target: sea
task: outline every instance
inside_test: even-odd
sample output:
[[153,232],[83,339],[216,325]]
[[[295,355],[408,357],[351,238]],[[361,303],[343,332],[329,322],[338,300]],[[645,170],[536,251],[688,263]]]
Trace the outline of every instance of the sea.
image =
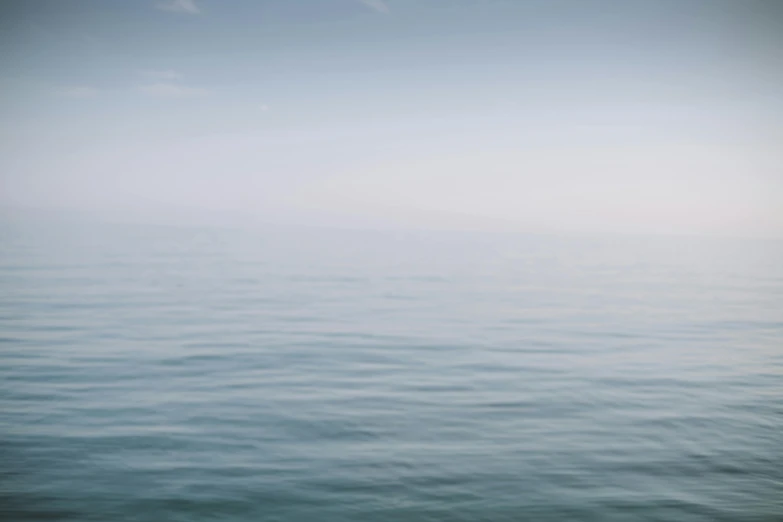
[[7,222],[0,225],[0,519],[10,521],[277,521],[281,522],[594,521],[783,522],[783,242],[769,239],[423,231],[374,231],[301,228]]

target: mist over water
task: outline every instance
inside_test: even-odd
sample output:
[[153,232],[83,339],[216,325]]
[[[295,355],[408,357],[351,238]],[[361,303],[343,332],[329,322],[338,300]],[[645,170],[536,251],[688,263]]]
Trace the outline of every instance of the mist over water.
[[0,400],[0,520],[316,522],[554,521],[777,522],[783,521],[783,238],[783,3],[775,0],[230,0],[11,0],[0,3]]
[[0,461],[0,504],[6,520],[466,521],[543,520],[775,521],[783,515],[783,250],[780,241],[646,237],[572,237],[458,233],[259,230],[129,225],[37,225],[4,223],[0,240]]

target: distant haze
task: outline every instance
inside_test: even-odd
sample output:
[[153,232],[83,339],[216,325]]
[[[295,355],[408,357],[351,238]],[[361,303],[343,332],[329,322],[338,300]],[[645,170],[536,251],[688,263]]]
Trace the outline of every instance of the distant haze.
[[774,0],[663,0],[659,1],[525,0],[29,0],[3,3],[1,19],[0,205],[8,212],[34,209],[133,219],[262,222],[308,225],[546,231],[677,233],[783,236],[783,6]]

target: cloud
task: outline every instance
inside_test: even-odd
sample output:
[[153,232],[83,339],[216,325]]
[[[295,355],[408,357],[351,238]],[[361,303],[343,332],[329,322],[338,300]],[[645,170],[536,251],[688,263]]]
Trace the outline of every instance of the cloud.
[[98,89],[92,87],[86,86],[75,86],[66,88],[59,90],[58,92],[59,95],[72,98],[91,98],[95,96],[99,93]]
[[390,11],[384,0],[357,0],[366,6],[380,13],[388,14]]
[[159,9],[172,12],[191,14],[200,14],[201,12],[200,8],[196,5],[195,0],[167,0],[157,4],[156,7]]
[[269,106],[266,104],[261,104],[259,107],[259,109],[263,112],[265,112],[269,110]]
[[146,95],[158,97],[177,98],[182,98],[200,96],[207,94],[207,90],[202,88],[186,86],[169,82],[155,82],[157,83],[146,84],[139,87],[139,90]]
[[165,81],[172,81],[179,80],[183,77],[181,74],[173,70],[146,70],[141,72],[145,76],[156,80]]

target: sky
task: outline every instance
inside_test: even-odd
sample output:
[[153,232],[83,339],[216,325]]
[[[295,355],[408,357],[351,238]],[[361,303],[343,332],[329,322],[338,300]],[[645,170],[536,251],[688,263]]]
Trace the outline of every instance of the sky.
[[24,209],[54,210],[126,219],[277,223],[339,227],[760,235],[783,236],[783,4],[778,0],[285,0],[28,0],[2,2],[0,19],[0,207],[13,214]]

